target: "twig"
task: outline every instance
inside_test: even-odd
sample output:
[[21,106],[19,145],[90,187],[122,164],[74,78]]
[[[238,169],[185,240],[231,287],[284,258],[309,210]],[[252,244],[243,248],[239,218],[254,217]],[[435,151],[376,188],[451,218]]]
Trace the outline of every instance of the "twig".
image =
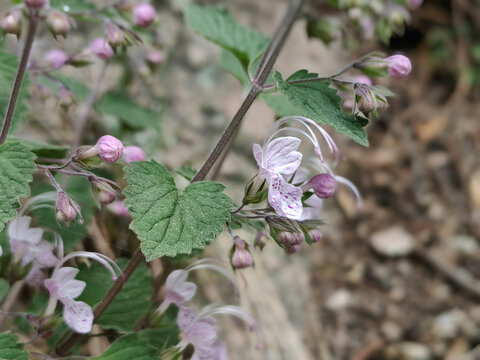
[[11,127],[16,106],[23,81],[30,54],[32,46],[38,25],[39,20],[34,14],[30,18],[27,36],[20,61],[18,67],[14,83],[12,89],[0,134],[0,145],[5,142],[9,131]]
[[270,43],[264,55],[261,59],[259,68],[254,78],[250,91],[215,147],[201,168],[192,180],[193,183],[204,179],[221,154],[223,150],[228,144],[230,140],[236,133],[237,128],[239,127],[246,113],[263,88],[264,83],[270,73],[273,66],[302,5],[305,0],[293,0],[290,5],[289,8]]

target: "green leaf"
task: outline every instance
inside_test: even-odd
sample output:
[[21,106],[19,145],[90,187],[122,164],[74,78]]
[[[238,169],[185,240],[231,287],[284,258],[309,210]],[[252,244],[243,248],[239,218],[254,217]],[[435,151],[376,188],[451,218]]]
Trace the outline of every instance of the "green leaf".
[[337,94],[335,89],[329,87],[330,83],[326,81],[317,81],[292,84],[287,81],[318,78],[318,74],[310,73],[305,70],[299,70],[286,80],[283,80],[281,74],[277,72],[274,75],[279,91],[287,96],[290,102],[305,116],[319,123],[324,123],[331,126],[341,133],[351,138],[361,145],[368,146],[368,140],[366,132],[364,128],[368,122],[368,120],[344,113],[340,108],[339,103],[341,99]]
[[135,128],[147,128],[156,127],[159,122],[156,114],[151,110],[141,106],[130,99],[128,95],[121,93],[109,93],[103,97],[97,105],[97,107],[101,112],[112,115],[120,119],[129,126]]
[[7,294],[9,287],[9,282],[6,280],[2,278],[0,278],[0,299],[1,301],[6,294]]
[[95,10],[95,6],[94,5],[83,0],[50,0],[50,6],[64,12],[81,12],[86,11]]
[[247,74],[242,66],[240,62],[230,51],[223,50],[220,56],[220,65],[223,69],[231,74],[239,80],[241,84],[245,86],[249,84],[249,80]]
[[288,99],[284,94],[278,93],[266,94],[268,93],[264,93],[259,95],[275,113],[278,117],[293,116],[298,115],[298,111],[296,107],[292,105]]
[[[121,332],[125,332],[134,331],[137,323],[140,318],[144,316],[150,305],[150,298],[152,294],[152,281],[148,270],[145,264],[140,264],[131,277],[116,297],[112,303],[97,321],[104,329],[114,329]],[[92,263],[90,267],[82,263],[79,267],[80,271],[76,278],[84,281],[88,284],[77,300],[85,302],[93,307],[101,300],[113,283],[110,273],[101,265],[97,263]],[[122,268],[126,265],[127,259],[120,259],[117,264]]]
[[19,142],[15,140],[9,141],[0,146],[0,230],[2,230],[6,223],[16,217],[16,209],[20,206],[18,201],[20,197],[26,197],[30,195],[30,189],[29,184],[32,180],[32,175],[36,170],[36,166],[34,162],[35,155]]
[[123,192],[126,197],[125,204],[128,208],[133,220],[129,226],[137,235],[141,242],[142,251],[148,261],[164,256],[172,257],[181,254],[189,254],[195,249],[202,249],[222,232],[225,222],[230,221],[230,212],[233,205],[231,199],[221,192],[226,188],[221,184],[209,181],[202,181],[191,184],[182,193],[177,189],[173,178],[163,166],[153,161],[134,162],[125,169],[126,173],[125,179],[129,185]]
[[138,332],[125,335],[116,340],[101,356],[94,358],[94,360],[155,360],[159,358],[161,351],[176,344],[179,340],[179,332],[177,326],[170,326],[160,329],[148,329]]
[[28,351],[24,350],[24,345],[20,343],[17,343],[18,339],[18,336],[9,332],[4,333],[0,333],[0,360],[28,360],[29,356]]
[[[4,118],[14,81],[16,76],[18,64],[18,57],[3,50],[0,50],[0,119]],[[23,120],[28,112],[28,108],[24,101],[28,98],[28,93],[27,89],[29,84],[29,75],[26,71],[20,91],[15,109],[12,126],[10,133],[14,132],[18,127],[19,123]]]
[[263,53],[269,41],[268,37],[258,32],[238,24],[226,9],[210,6],[199,6],[191,5],[186,8],[185,13],[185,19],[187,23],[195,32],[232,53],[240,62],[244,70]]
[[191,181],[194,177],[197,172],[197,170],[190,166],[182,165],[177,171],[177,173],[186,179],[186,180]]
[[34,153],[37,157],[41,158],[54,159],[63,159],[67,157],[70,147],[61,145],[44,144],[22,139],[18,139],[27,149]]

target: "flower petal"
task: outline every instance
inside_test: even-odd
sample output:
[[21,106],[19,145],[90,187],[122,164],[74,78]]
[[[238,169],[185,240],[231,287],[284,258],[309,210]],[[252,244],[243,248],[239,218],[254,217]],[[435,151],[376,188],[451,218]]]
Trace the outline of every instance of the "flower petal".
[[287,175],[293,174],[299,166],[303,155],[300,152],[296,151],[300,145],[301,140],[295,137],[281,137],[276,139],[275,139],[268,144],[265,154],[265,163],[264,165],[267,170]]
[[292,219],[298,219],[301,217],[303,208],[301,200],[303,192],[301,188],[288,183],[280,174],[272,174],[268,195],[268,200],[270,204],[274,209],[278,215]]
[[86,285],[86,282],[79,280],[71,279],[73,280],[68,280],[67,282],[63,283],[60,284],[60,289],[58,293],[59,300],[60,299],[63,303],[63,299],[66,298],[73,299],[79,296],[83,291]]
[[261,146],[258,144],[253,144],[253,154],[256,161],[259,167],[263,167],[263,152]]
[[74,331],[81,334],[85,334],[90,332],[92,328],[94,317],[92,309],[89,305],[84,302],[78,301],[72,301],[67,305],[65,305],[63,313],[64,320],[67,325]]
[[75,278],[79,271],[77,268],[69,267],[60,267],[55,273],[53,277],[54,280],[59,283],[62,284],[70,280]]

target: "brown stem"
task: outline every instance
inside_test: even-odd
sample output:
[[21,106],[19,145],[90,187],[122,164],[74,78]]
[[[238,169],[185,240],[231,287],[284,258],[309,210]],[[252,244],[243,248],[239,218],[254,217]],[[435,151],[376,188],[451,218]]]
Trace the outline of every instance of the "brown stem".
[[29,25],[26,39],[21,58],[18,66],[16,75],[9,100],[2,127],[0,134],[0,145],[5,142],[9,131],[11,127],[16,106],[23,81],[30,54],[32,46],[38,25],[39,19],[35,16],[32,15],[29,22]]
[[237,128],[239,127],[246,113],[262,89],[265,82],[272,69],[273,65],[276,60],[290,30],[304,1],[305,0],[293,0],[290,5],[275,34],[267,48],[267,50],[260,60],[260,65],[254,78],[250,91],[215,147],[201,168],[192,180],[193,183],[204,179],[221,154],[223,150],[228,144],[230,140],[236,133]]
[[[135,252],[123,271],[123,277],[118,277],[117,279],[104,297],[94,310],[94,321],[98,319],[111,303],[122,288],[124,284],[130,277],[142,260],[144,258],[139,247]],[[86,336],[82,334],[74,333],[69,336],[66,341],[59,345],[55,350],[56,355],[61,356],[65,356],[76,343]]]

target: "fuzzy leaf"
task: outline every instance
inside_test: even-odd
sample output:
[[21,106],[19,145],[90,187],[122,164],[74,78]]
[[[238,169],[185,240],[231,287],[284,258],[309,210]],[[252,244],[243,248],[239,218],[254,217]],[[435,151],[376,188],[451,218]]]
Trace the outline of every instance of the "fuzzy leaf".
[[[3,119],[5,115],[11,91],[17,71],[18,64],[18,60],[17,56],[0,49],[0,119]],[[12,126],[10,133],[16,130],[19,124],[28,112],[28,108],[25,103],[25,101],[28,97],[28,92],[27,90],[29,82],[28,71],[24,77],[23,81],[15,109]]]
[[125,169],[126,173],[125,179],[129,185],[124,191],[126,198],[125,203],[133,219],[129,227],[137,234],[141,242],[142,251],[148,261],[164,256],[172,257],[181,254],[189,254],[196,249],[202,249],[222,232],[225,222],[230,220],[230,211],[233,205],[230,198],[221,192],[226,188],[219,183],[208,181],[197,182],[190,185],[182,192],[177,189],[173,178],[163,166],[153,161],[143,161],[134,163]]
[[29,150],[34,153],[37,157],[41,158],[52,159],[62,159],[67,157],[70,147],[62,145],[46,144],[39,143],[32,141],[20,139],[18,140]]
[[28,360],[29,356],[28,352],[24,348],[24,344],[17,343],[18,339],[18,336],[9,332],[0,334],[0,360]]
[[34,161],[35,155],[19,142],[10,140],[0,146],[0,232],[7,222],[16,217],[16,209],[20,206],[18,201],[20,197],[26,197],[30,195],[30,189],[29,184],[32,180],[32,174],[37,170]]
[[167,327],[159,329],[152,328],[133,333],[127,334],[117,339],[101,356],[94,358],[94,360],[129,360],[133,359],[138,360],[154,360],[159,359],[159,356],[162,350],[175,345],[179,339],[179,332],[177,326],[172,325]]
[[267,36],[248,28],[238,24],[226,9],[210,6],[199,6],[191,5],[186,8],[185,13],[185,19],[187,23],[195,32],[225,49],[231,52],[240,62],[246,71],[249,65],[257,59],[263,52],[267,45],[269,40]]
[[277,72],[273,75],[280,92],[286,95],[289,100],[303,115],[312,119],[319,123],[324,123],[331,126],[341,133],[351,138],[361,145],[368,146],[368,140],[366,132],[364,128],[367,124],[368,120],[344,113],[340,108],[339,103],[341,99],[337,94],[335,89],[329,87],[330,83],[326,81],[318,81],[293,84],[288,83],[288,81],[295,80],[300,80],[313,78],[317,78],[319,74],[309,73],[305,70],[299,70],[286,80],[283,80],[281,74]]
[[[148,309],[152,292],[152,281],[147,268],[145,264],[141,264],[134,272],[129,280],[124,286],[112,303],[96,322],[106,329],[114,329],[121,332],[125,332],[134,331],[137,323],[141,317],[143,317]],[[90,268],[83,264],[79,266],[80,271],[76,278],[87,283],[86,288],[76,300],[85,302],[93,307],[101,300],[113,283],[110,273],[101,265],[97,263],[92,263]],[[121,268],[126,267],[127,259],[119,259],[118,264]]]

